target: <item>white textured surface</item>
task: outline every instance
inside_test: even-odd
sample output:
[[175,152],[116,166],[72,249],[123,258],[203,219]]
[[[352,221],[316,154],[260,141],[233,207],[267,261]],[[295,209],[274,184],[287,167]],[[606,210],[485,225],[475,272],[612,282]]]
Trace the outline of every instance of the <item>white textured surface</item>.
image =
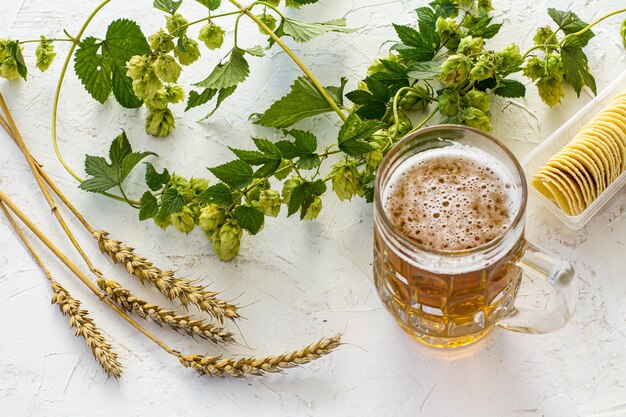
[[[422,348],[403,333],[382,308],[367,277],[371,267],[371,207],[361,202],[341,204],[329,195],[319,222],[303,223],[290,219],[269,220],[260,236],[245,239],[240,257],[233,263],[218,263],[200,232],[185,236],[173,231],[161,232],[149,223],[138,223],[135,211],[105,198],[80,192],[52,155],[49,132],[52,91],[61,64],[57,62],[49,74],[32,73],[28,83],[0,81],[0,87],[36,156],[91,222],[130,244],[162,266],[176,268],[189,278],[200,279],[246,305],[240,328],[256,354],[269,354],[297,347],[319,337],[345,330],[346,345],[329,358],[282,375],[240,380],[200,378],[132,330],[59,267],[52,268],[56,277],[79,299],[113,340],[127,368],[120,382],[106,379],[82,342],[73,337],[65,317],[48,304],[52,293],[44,278],[2,218],[0,222],[0,399],[1,416],[193,416],[198,415],[253,416],[494,416],[596,416],[626,416],[626,282],[623,275],[626,268],[626,202],[623,195],[589,226],[584,236],[569,237],[531,205],[528,234],[535,241],[575,263],[581,286],[578,309],[571,323],[558,333],[544,336],[520,335],[497,330],[478,346],[452,356]],[[273,49],[273,59],[254,60],[252,77],[208,123],[196,123],[203,110],[183,114],[181,106],[177,107],[178,125],[175,136],[161,141],[146,137],[142,129],[143,111],[122,110],[111,100],[102,107],[89,98],[73,75],[69,75],[63,92],[60,118],[61,146],[71,165],[80,168],[85,153],[102,153],[121,127],[126,129],[136,149],[151,148],[162,156],[158,163],[186,175],[206,175],[205,167],[230,158],[227,145],[246,146],[250,133],[274,135],[246,122],[250,113],[260,111],[285,92],[299,72],[283,53]],[[358,34],[347,36],[330,35],[294,48],[325,84],[335,83],[338,74],[349,76],[352,88],[370,61],[379,54],[378,44],[392,37],[391,22],[412,23],[419,1],[326,0],[301,12],[305,19],[330,19],[347,13],[350,26],[368,25]],[[591,98],[586,91],[579,101],[569,89],[563,105],[551,110],[540,103],[533,87],[525,100],[499,102],[493,109],[496,131],[521,157]],[[60,35],[63,27],[74,33],[96,2],[72,0],[0,0],[0,15],[4,16],[0,34],[21,39]],[[624,0],[527,1],[493,0],[506,27],[492,45],[503,46],[513,39],[529,47],[535,26],[547,22],[546,7],[571,8],[587,21],[626,4]],[[40,195],[19,151],[1,134],[0,186],[69,254],[69,248]],[[619,18],[601,23],[587,51],[600,89],[626,67],[626,58],[618,37]],[[115,0],[96,18],[88,32],[101,37],[108,21],[121,16],[139,20],[144,28],[157,29],[162,17],[151,9],[150,1],[126,2]],[[104,273],[134,288],[141,288],[97,254],[97,249],[75,222],[71,222]],[[149,325],[170,344],[186,352],[221,353],[206,343],[196,343]],[[334,140],[334,118],[318,118],[311,122],[325,143]],[[200,80],[220,56],[205,54],[205,61],[184,77],[185,83]],[[247,22],[243,43],[255,42],[256,30]],[[200,8],[187,3],[182,12],[192,17]],[[161,300],[152,290],[141,289],[142,295]],[[33,62],[34,46],[26,49],[27,60]],[[233,347],[233,353],[251,353],[246,347]],[[138,190],[142,179],[135,177],[130,188]]]

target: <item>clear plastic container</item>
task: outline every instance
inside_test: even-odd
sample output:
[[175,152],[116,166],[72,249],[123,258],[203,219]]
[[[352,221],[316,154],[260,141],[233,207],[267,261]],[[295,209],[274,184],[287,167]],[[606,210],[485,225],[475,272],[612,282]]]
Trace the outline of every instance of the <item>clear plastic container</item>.
[[549,159],[564,147],[594,116],[607,106],[610,101],[617,95],[626,91],[626,70],[603,91],[536,148],[521,162],[524,169],[529,186],[529,193],[531,197],[538,201],[553,215],[561,222],[573,230],[580,230],[599,212],[603,209],[612,198],[617,194],[623,199],[626,194],[624,187],[626,183],[626,171],[621,174],[609,187],[580,214],[576,216],[568,216],[560,210],[556,203],[548,199],[540,193],[530,184],[536,172],[547,163]]

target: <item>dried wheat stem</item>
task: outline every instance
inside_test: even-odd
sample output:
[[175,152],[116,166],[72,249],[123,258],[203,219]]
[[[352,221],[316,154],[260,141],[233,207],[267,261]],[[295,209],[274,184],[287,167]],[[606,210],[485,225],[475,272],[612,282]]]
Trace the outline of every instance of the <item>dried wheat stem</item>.
[[[135,254],[133,249],[118,241],[107,238],[108,233],[101,231],[96,231],[64,195],[30,153],[18,132],[17,127],[10,117],[10,124],[0,114],[0,124],[16,143],[26,158],[40,186],[42,178],[50,188],[59,198],[93,237],[98,240],[100,248],[116,262],[120,262],[124,264],[128,272],[136,276],[143,282],[147,281],[156,288],[170,300],[177,299],[186,307],[190,304],[197,306],[200,310],[207,312],[222,322],[224,318],[235,319],[241,317],[237,312],[237,307],[216,297],[217,293],[207,291],[204,287],[196,285],[189,281],[175,277],[172,271],[160,270],[145,258]],[[101,272],[93,266],[67,228],[63,220],[54,207],[53,209],[60,223],[94,275],[99,279],[103,278]],[[0,106],[9,118],[10,112],[0,93]],[[42,188],[47,200],[50,194]]]
[[113,351],[111,344],[107,341],[91,318],[88,316],[88,312],[80,309],[80,302],[72,297],[61,285],[54,280],[50,272],[43,262],[41,258],[18,226],[10,213],[2,202],[0,202],[0,207],[6,216],[9,222],[51,284],[54,294],[51,303],[59,305],[62,314],[69,317],[71,327],[76,328],[76,336],[80,336],[84,338],[87,344],[91,349],[94,356],[108,375],[118,378],[122,375],[122,367],[118,359],[118,355]]
[[206,291],[205,287],[195,284],[188,280],[184,280],[174,276],[174,272],[157,268],[145,258],[135,254],[134,249],[125,245],[120,241],[109,238],[106,231],[96,231],[93,235],[97,240],[102,251],[110,256],[114,261],[123,264],[128,272],[138,277],[141,282],[148,282],[155,287],[166,297],[171,300],[178,300],[186,307],[191,304],[208,313],[221,322],[224,318],[235,319],[240,317],[236,306],[216,297],[217,293]]
[[201,374],[213,376],[220,376],[243,377],[247,375],[254,375],[261,376],[267,373],[274,373],[281,372],[285,369],[308,363],[330,353],[341,344],[339,335],[322,339],[310,345],[304,347],[299,350],[279,355],[262,358],[249,357],[235,358],[223,358],[219,356],[185,355],[179,355],[179,359],[183,366],[193,368]]
[[101,272],[94,266],[89,258],[80,245],[67,225],[63,217],[59,211],[53,198],[46,186],[37,168],[38,165],[33,158],[28,156],[29,152],[6,103],[1,93],[0,96],[0,106],[8,123],[13,138],[18,146],[25,156],[32,173],[54,216],[74,247],[86,264],[91,272],[98,278],[102,276]]
[[6,194],[0,191],[0,202],[4,203],[31,231],[43,244],[47,246],[62,263],[85,285],[104,302],[132,326],[154,342],[167,352],[173,355],[179,356],[179,352],[171,348],[146,329],[140,325],[101,293],[97,286],[92,283],[87,277],[64,253],[60,251],[48,237],[10,200]]
[[52,298],[52,303],[58,305],[62,314],[70,318],[70,325],[76,329],[76,336],[83,337],[91,349],[94,356],[108,375],[118,378],[122,375],[122,367],[118,359],[118,355],[113,351],[112,347],[103,336],[93,321],[88,315],[88,311],[80,309],[80,301],[73,298],[58,282],[53,282],[52,287],[54,294]]
[[145,319],[149,318],[157,324],[161,326],[166,326],[180,332],[185,333],[193,337],[197,336],[215,343],[225,343],[234,342],[234,338],[232,334],[223,328],[203,321],[193,319],[189,316],[183,315],[178,315],[175,311],[164,309],[156,305],[147,302],[133,295],[129,290],[124,288],[118,283],[112,280],[98,279],[98,286],[121,308],[127,312],[132,312]]

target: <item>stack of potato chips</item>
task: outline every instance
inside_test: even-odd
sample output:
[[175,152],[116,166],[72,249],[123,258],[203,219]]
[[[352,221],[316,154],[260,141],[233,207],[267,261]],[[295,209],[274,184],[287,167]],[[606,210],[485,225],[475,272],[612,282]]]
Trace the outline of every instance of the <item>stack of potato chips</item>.
[[564,213],[571,216],[579,215],[614,181],[626,170],[626,92],[617,96],[580,131],[570,142],[548,161],[546,165],[537,171],[532,184],[540,193],[557,204]]

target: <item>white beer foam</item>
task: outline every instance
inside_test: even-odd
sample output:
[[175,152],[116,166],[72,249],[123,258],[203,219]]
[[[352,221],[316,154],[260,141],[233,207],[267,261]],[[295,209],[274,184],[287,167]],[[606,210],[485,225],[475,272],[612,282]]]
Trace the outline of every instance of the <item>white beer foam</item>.
[[383,193],[383,206],[388,217],[401,233],[427,247],[440,250],[457,250],[474,248],[495,239],[510,227],[520,208],[522,193],[513,174],[500,161],[481,149],[456,143],[449,146],[427,150],[410,157],[399,166],[391,177]]

